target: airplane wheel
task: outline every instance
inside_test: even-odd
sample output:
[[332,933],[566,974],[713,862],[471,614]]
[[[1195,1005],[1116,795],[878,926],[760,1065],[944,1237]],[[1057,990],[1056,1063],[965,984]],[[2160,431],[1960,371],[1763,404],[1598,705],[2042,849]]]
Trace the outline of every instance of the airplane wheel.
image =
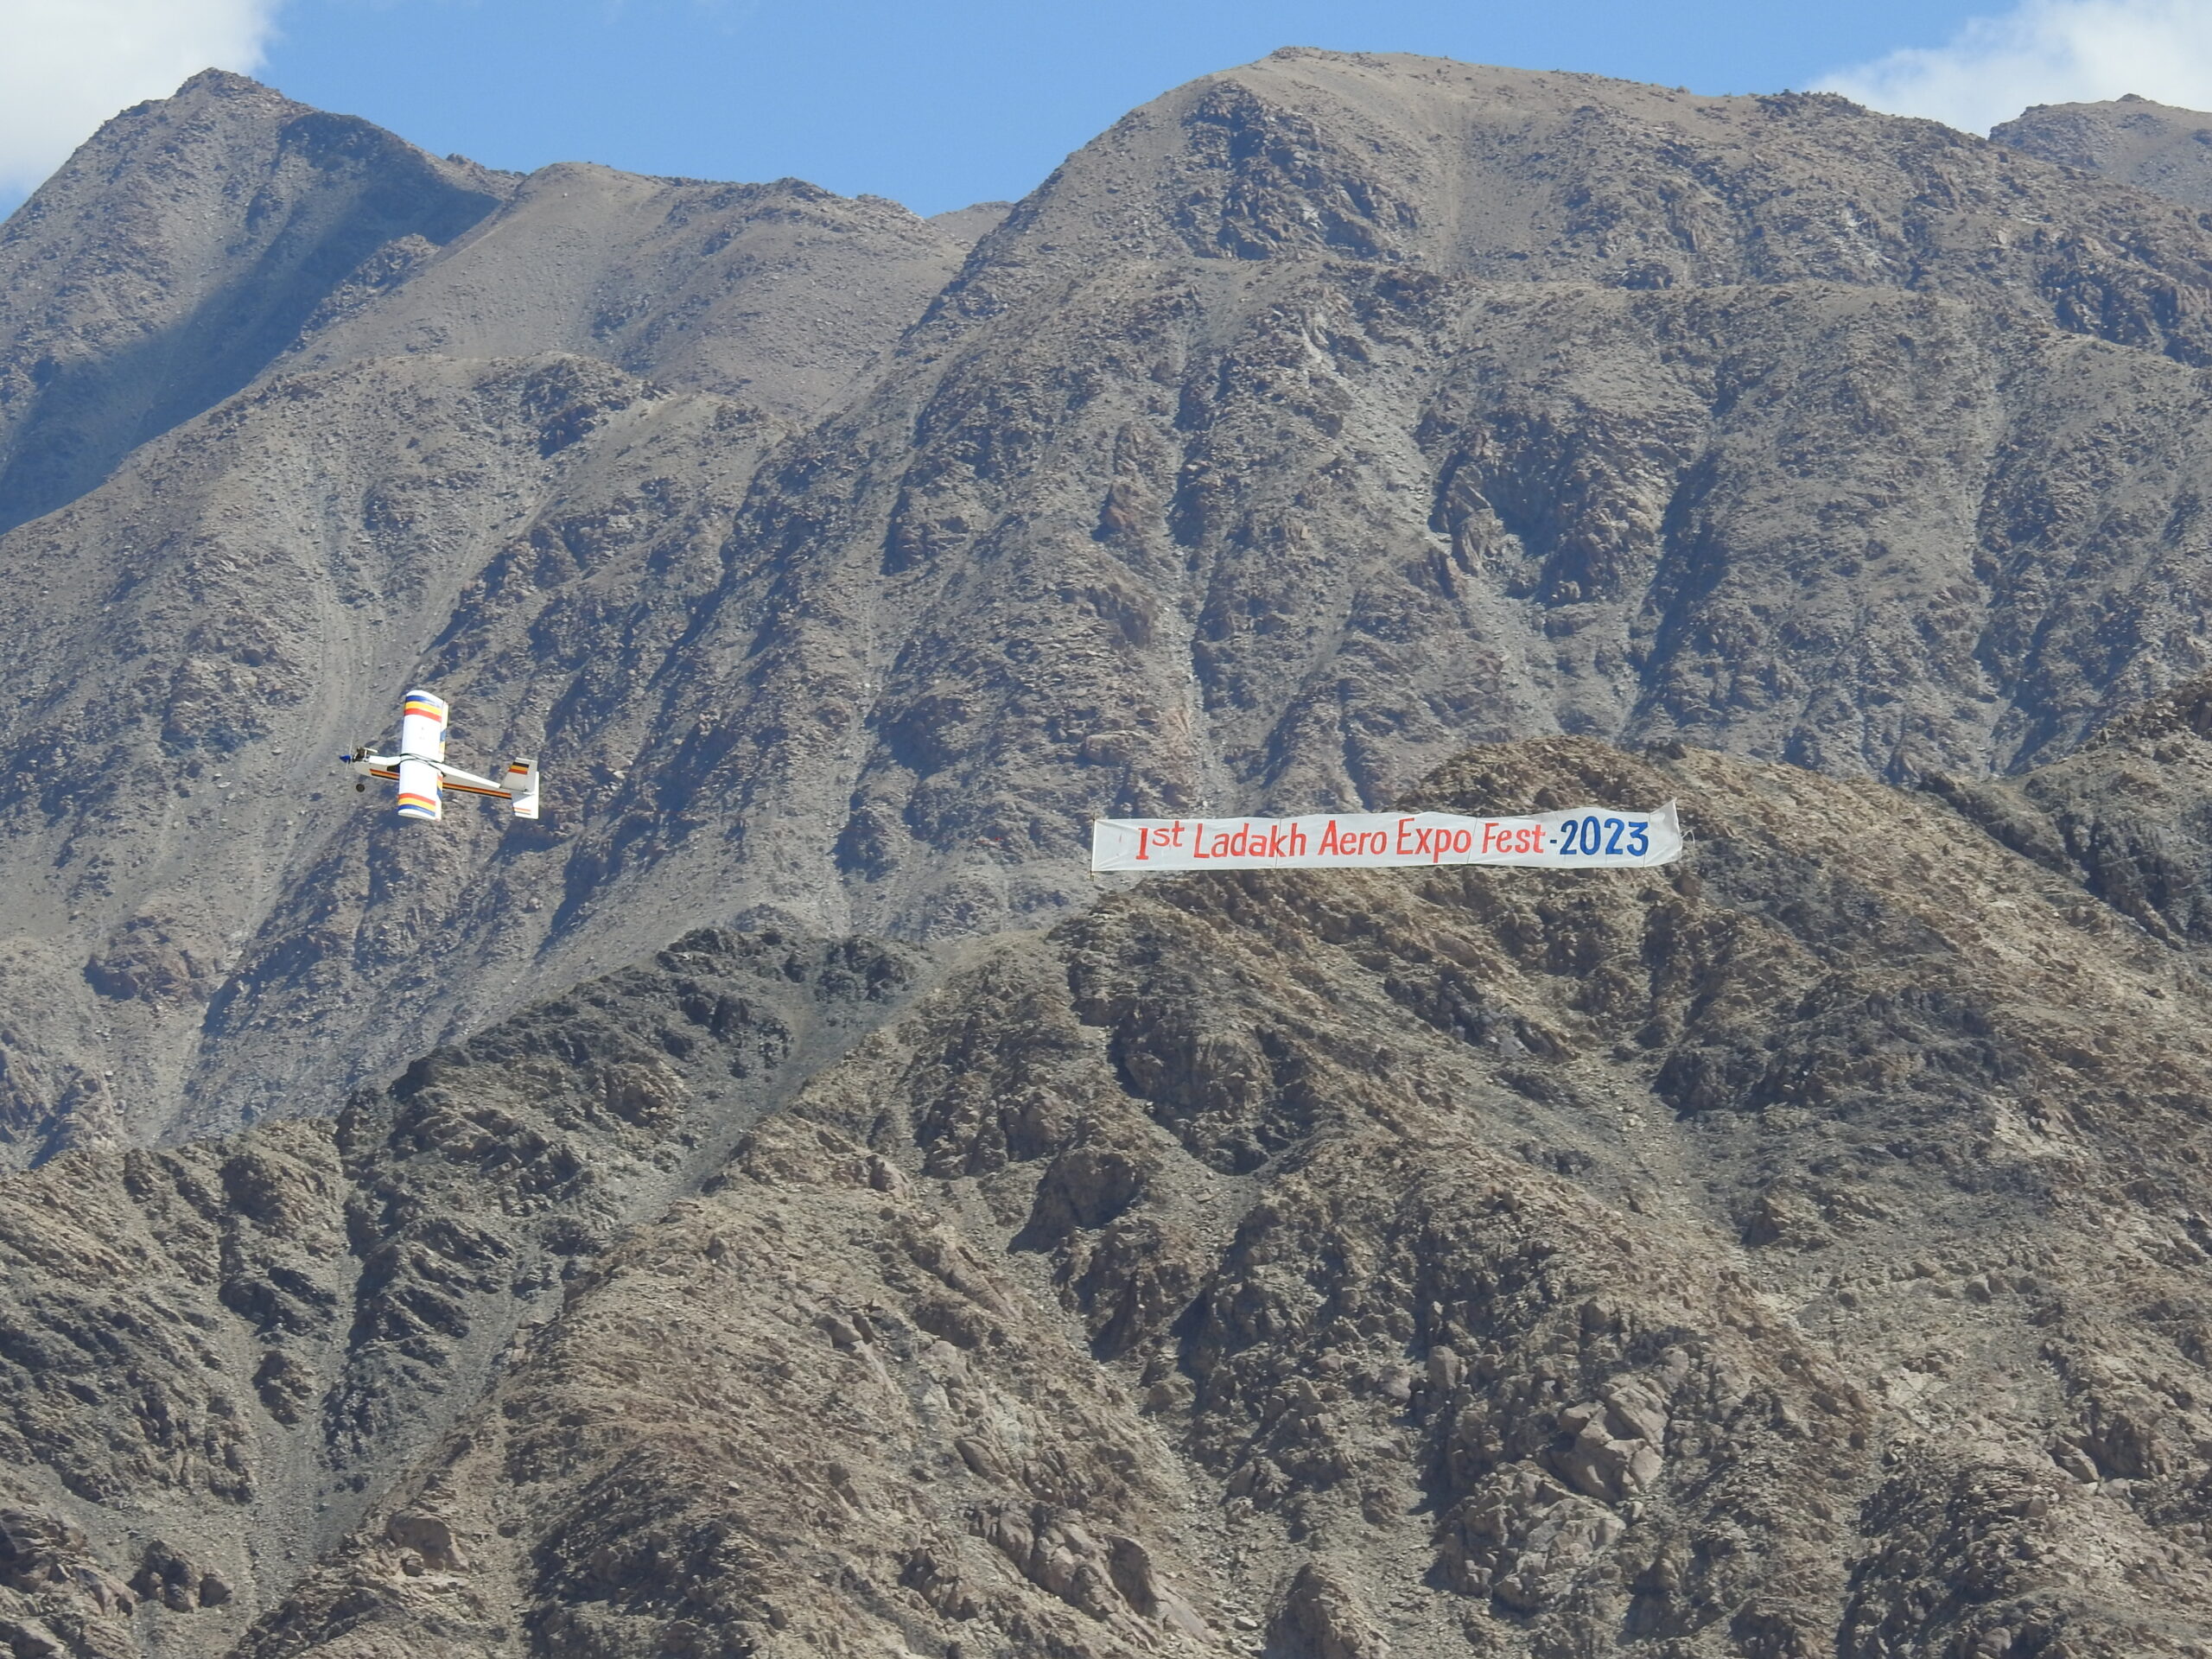
[[365,784],[361,782],[356,782],[355,788],[357,792],[365,792]]

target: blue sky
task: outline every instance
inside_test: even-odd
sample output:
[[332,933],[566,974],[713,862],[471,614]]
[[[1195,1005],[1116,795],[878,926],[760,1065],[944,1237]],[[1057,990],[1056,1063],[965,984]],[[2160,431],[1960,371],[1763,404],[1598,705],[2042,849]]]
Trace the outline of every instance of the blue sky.
[[721,0],[302,0],[282,12],[262,77],[305,101],[366,116],[428,147],[510,168],[585,158],[644,172],[751,179],[796,175],[842,194],[882,194],[924,213],[1027,193],[1064,156],[1130,108],[1185,80],[1293,44],[1425,53],[1521,67],[1575,68],[1714,91],[1777,89],[1905,45],[1937,45],[1971,5],[1881,3],[1830,6],[1568,0],[1554,4],[1430,0],[1127,0],[1110,5],[981,0],[899,4],[872,0],[813,0],[803,5]]
[[2031,101],[2138,92],[2201,108],[2212,105],[2212,0],[1863,0],[1853,5],[1685,0],[1131,0],[1112,6],[992,0],[8,0],[0,8],[0,208],[9,207],[107,115],[211,63],[253,73],[304,102],[367,117],[430,149],[523,170],[557,160],[592,160],[639,171],[731,179],[799,175],[842,193],[887,194],[925,213],[1027,191],[1065,155],[1133,106],[1194,75],[1253,59],[1282,44],[1421,52],[1510,66],[1580,69],[1720,92],[1833,84],[1875,105],[1981,128]]

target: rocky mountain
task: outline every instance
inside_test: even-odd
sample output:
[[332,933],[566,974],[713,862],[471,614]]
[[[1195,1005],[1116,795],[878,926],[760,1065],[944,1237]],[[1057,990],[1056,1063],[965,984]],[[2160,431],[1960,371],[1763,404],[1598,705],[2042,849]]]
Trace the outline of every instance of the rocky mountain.
[[441,162],[362,121],[315,111],[239,77],[208,71],[170,99],[134,107],[107,124],[0,231],[0,313],[7,321],[0,358],[0,527],[10,527],[80,495],[108,476],[130,449],[236,393],[296,340],[327,295],[386,247],[429,250],[450,243],[499,206],[515,181],[459,160]]
[[[7,1402],[0,1426],[0,1654],[97,1653],[226,1644],[476,1401],[560,1306],[579,1269],[722,1166],[739,1135],[912,995],[926,964],[900,949],[700,930],[636,967],[587,984],[425,1059],[334,1116],[296,1119],[233,1141],[63,1157],[10,1190],[0,1211]],[[210,1613],[180,1634],[161,1630],[162,1611]],[[115,1626],[141,1600],[154,1618]]]
[[423,1064],[334,1123],[288,1121],[175,1151],[74,1151],[0,1184],[1,1641],[32,1655],[1243,1655],[2185,1656],[2212,1643],[2203,1556],[2212,1521],[2212,1239],[2202,1195],[2212,1133],[2212,1048],[2204,1033],[2212,692],[2202,681],[2153,702],[2067,759],[2005,781],[1932,775],[1916,791],[1662,743],[1638,754],[1579,737],[1478,748],[1435,771],[1407,804],[1472,812],[1588,798],[1685,804],[1690,851],[1665,872],[1255,873],[1154,880],[1038,933],[1006,933],[934,970],[895,949],[709,932]]
[[[1182,87],[1116,124],[1024,199],[931,219],[804,186],[640,178],[580,163],[500,175],[216,73],[118,118],[0,231],[0,1654],[8,1659],[545,1655],[1476,1655],[2063,1659],[2212,1652],[2212,1231],[2202,1192],[2212,1143],[2212,704],[2206,468],[2212,261],[2189,115],[2134,101],[2031,111],[1986,141],[1816,97],[1710,99],[1584,77],[1296,49]],[[1101,810],[1540,806],[1680,799],[1692,847],[1666,872],[1280,873],[1093,884],[1084,821]],[[453,700],[456,758],[543,757],[550,816],[401,826],[331,764],[421,681]]]
[[[0,719],[8,823],[0,869],[0,1128],[9,1160],[228,1127],[317,1103],[704,921],[934,940],[1046,923],[1089,901],[1083,824],[1098,810],[1382,802],[1468,742],[1552,731],[1694,742],[1847,776],[1999,775],[2062,753],[2099,724],[2207,665],[2202,367],[2212,353],[2212,236],[2190,208],[2071,165],[1821,96],[1728,99],[1411,58],[1290,51],[1173,92],[1085,146],[1025,200],[931,220],[806,188],[632,178],[581,164],[497,175],[219,74],[119,118],[11,219],[3,239],[12,513],[0,561],[20,615],[0,664],[23,695]],[[460,810],[440,834],[411,836],[334,785],[329,753],[375,735],[413,682],[454,702],[457,755],[541,754],[552,813],[533,830]]]
[[[27,518],[58,491],[78,498],[4,540],[24,619],[4,648],[24,696],[8,714],[7,787],[19,818],[0,972],[0,1133],[20,1161],[58,1143],[149,1137],[164,1126],[289,1108],[292,1083],[235,1057],[194,1091],[226,1007],[249,986],[239,958],[281,897],[326,912],[295,934],[293,960],[305,969],[374,901],[346,888],[342,848],[362,825],[333,791],[332,753],[377,733],[393,686],[424,675],[423,653],[461,628],[490,632],[550,689],[509,692],[587,733],[553,815],[572,827],[642,743],[638,681],[719,577],[728,524],[760,454],[888,344],[956,269],[963,242],[887,202],[847,202],[796,181],[735,188],[559,166],[520,181],[423,156],[373,128],[307,111],[238,77],[209,73],[168,101],[122,115],[16,215],[0,247],[0,291],[25,321],[0,408],[15,417],[14,516]],[[333,1078],[374,1073],[406,1051],[337,1036],[353,966],[324,962],[330,997],[285,1014]],[[516,871],[518,913],[551,916],[543,869],[559,863],[564,830],[550,827]],[[434,940],[467,937],[449,900],[499,843],[496,834],[447,870]],[[679,931],[696,899],[667,893],[616,956]],[[91,493],[34,485],[63,451],[111,474]],[[432,970],[398,1024],[459,1033]],[[475,189],[407,216],[408,187],[459,177]],[[497,704],[460,710],[460,741],[505,736]],[[509,1007],[526,961],[470,972]],[[149,340],[220,358],[183,376]],[[388,910],[372,924],[398,957],[417,954]],[[257,334],[219,321],[251,314],[285,319]]]
[[2018,118],[1992,129],[1991,138],[2044,160],[2114,179],[2196,208],[2212,207],[2212,116],[2157,103],[2133,94],[2108,102],[2031,106]]

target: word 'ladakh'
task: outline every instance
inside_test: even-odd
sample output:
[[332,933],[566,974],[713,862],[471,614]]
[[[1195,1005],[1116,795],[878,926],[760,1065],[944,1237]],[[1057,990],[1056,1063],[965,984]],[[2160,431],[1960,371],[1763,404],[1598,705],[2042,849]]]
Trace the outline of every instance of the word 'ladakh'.
[[1478,863],[1571,868],[1663,865],[1680,856],[1682,842],[1675,802],[1649,811],[1592,807],[1508,818],[1473,818],[1442,813],[1313,815],[1283,820],[1240,819],[1098,820],[1094,824],[1092,868],[1096,871],[1279,868],[1358,868]]

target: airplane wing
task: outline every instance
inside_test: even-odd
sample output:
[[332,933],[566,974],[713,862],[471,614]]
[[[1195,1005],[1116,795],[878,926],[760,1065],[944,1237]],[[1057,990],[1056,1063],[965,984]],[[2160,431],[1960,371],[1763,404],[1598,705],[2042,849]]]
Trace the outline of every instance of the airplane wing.
[[442,818],[441,779],[438,764],[410,756],[402,756],[398,761],[397,807],[399,817],[435,822]]
[[449,705],[433,694],[418,689],[407,691],[404,702],[399,747],[400,755],[438,762],[444,759]]
[[400,817],[435,822],[442,818],[441,767],[444,754],[448,709],[445,701],[429,692],[416,688],[407,692],[403,705],[397,785],[397,810]]

